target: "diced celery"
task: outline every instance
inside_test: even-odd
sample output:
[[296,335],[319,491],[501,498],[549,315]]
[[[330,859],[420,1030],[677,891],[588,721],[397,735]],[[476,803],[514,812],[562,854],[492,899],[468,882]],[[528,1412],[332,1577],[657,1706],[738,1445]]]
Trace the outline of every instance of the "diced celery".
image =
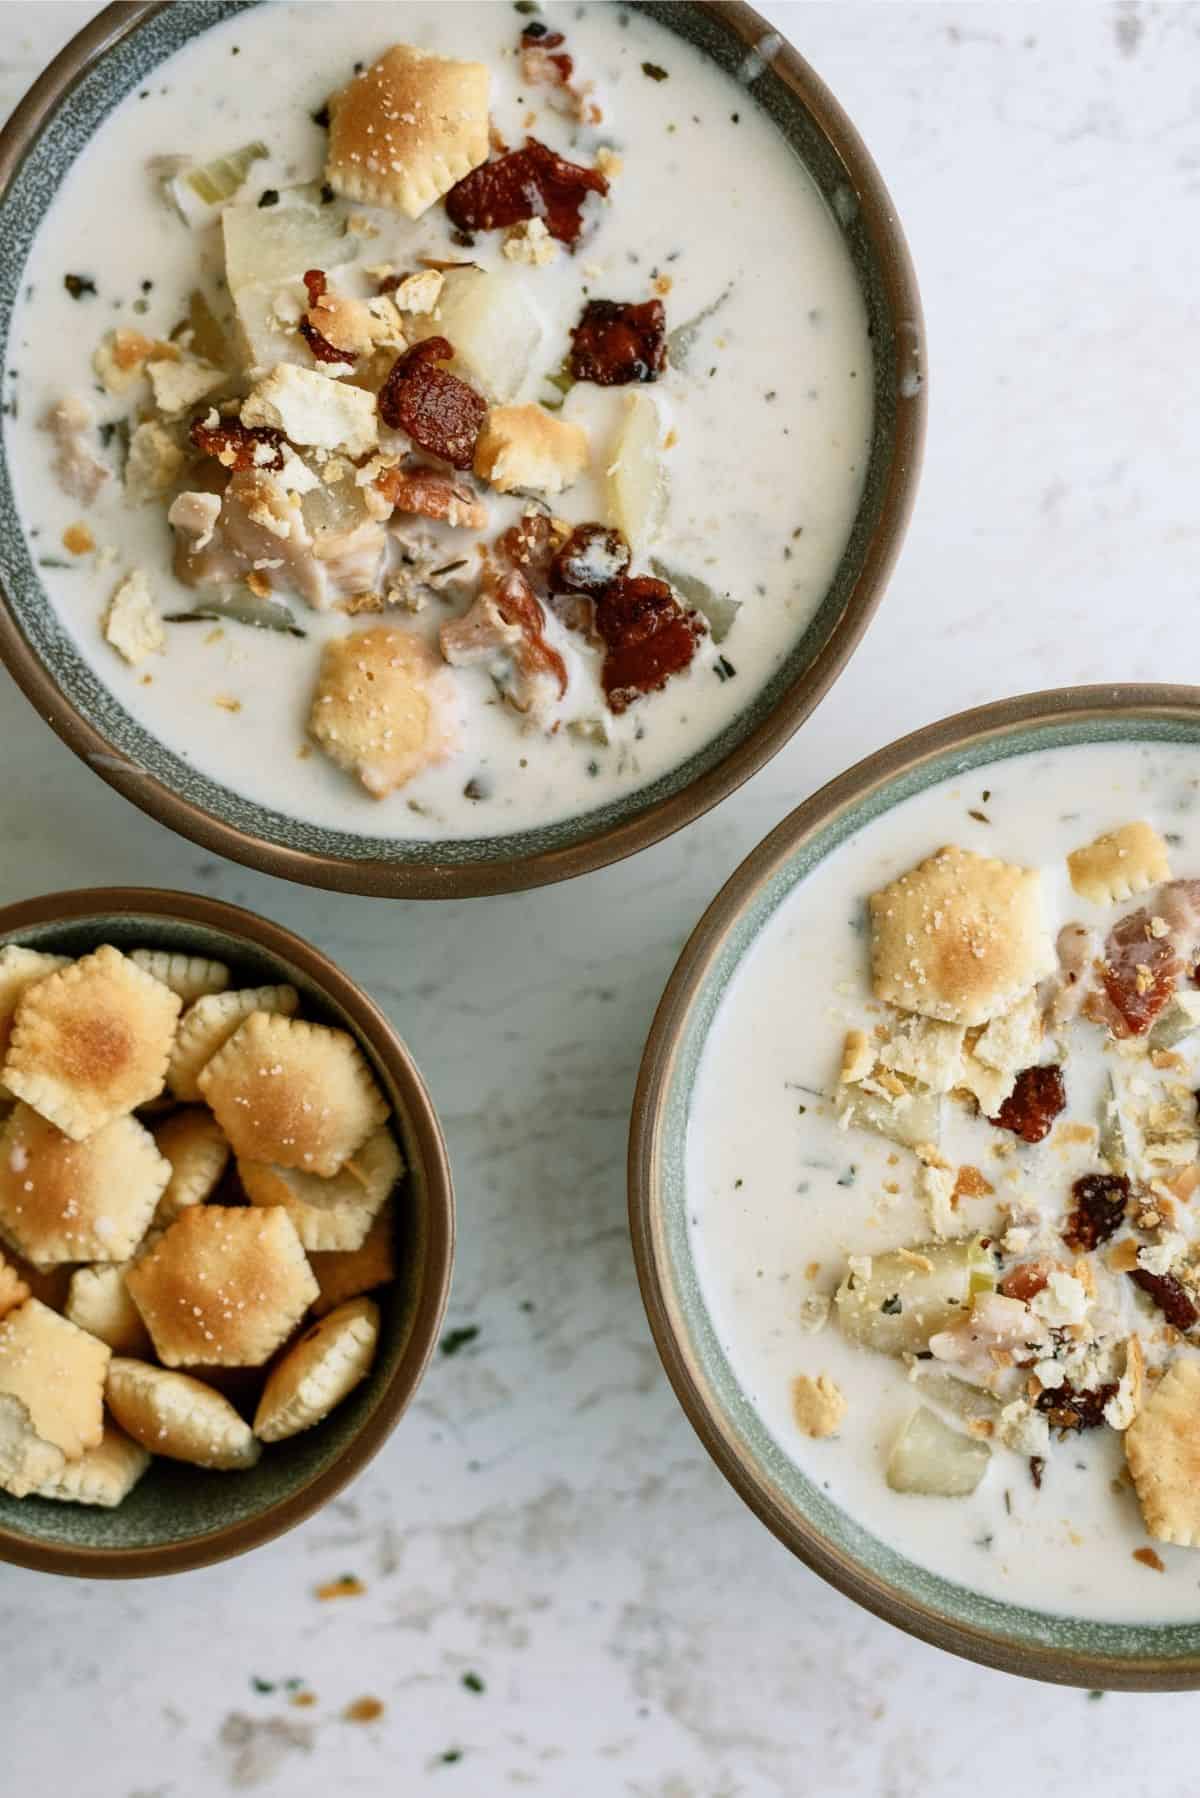
[[983,1423],[997,1420],[1002,1409],[1000,1401],[991,1393],[929,1363],[919,1363],[915,1384],[921,1394],[967,1422]]
[[871,1257],[869,1278],[850,1270],[834,1297],[839,1326],[847,1337],[889,1355],[925,1351],[931,1337],[966,1318],[975,1294],[996,1286],[995,1260],[983,1239],[977,1236],[963,1241],[925,1243]]
[[975,1492],[990,1461],[990,1449],[979,1440],[956,1431],[925,1406],[920,1406],[909,1418],[894,1445],[886,1466],[887,1483],[895,1491],[930,1496],[963,1497]]
[[938,1142],[943,1104],[938,1096],[928,1092],[913,1092],[893,1101],[857,1087],[846,1088],[839,1104],[839,1117],[852,1125],[869,1130],[901,1146],[914,1149],[923,1144]]
[[719,592],[701,578],[671,567],[655,557],[650,557],[650,564],[655,574],[670,585],[688,604],[702,615],[708,623],[713,642],[719,644],[725,640],[741,607],[741,601],[733,599],[729,594]]
[[1150,1030],[1147,1040],[1151,1048],[1171,1049],[1200,1028],[1200,992],[1182,990],[1176,993]]
[[217,208],[232,198],[243,185],[253,163],[269,156],[269,147],[259,140],[202,165],[188,165],[164,180],[164,189],[185,223],[194,226],[205,225],[213,219]]

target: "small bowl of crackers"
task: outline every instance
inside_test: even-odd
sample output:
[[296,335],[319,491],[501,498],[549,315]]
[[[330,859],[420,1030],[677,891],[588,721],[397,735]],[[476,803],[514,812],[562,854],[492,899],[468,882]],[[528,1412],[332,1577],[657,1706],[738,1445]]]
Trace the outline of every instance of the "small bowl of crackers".
[[0,910],[0,1560],[77,1577],[153,1576],[213,1563],[260,1545],[312,1514],[363,1468],[394,1427],[422,1379],[443,1318],[453,1258],[454,1197],[443,1135],[428,1092],[404,1044],[372,1001],[320,951],[260,916],[197,896],[139,888],[56,893]]

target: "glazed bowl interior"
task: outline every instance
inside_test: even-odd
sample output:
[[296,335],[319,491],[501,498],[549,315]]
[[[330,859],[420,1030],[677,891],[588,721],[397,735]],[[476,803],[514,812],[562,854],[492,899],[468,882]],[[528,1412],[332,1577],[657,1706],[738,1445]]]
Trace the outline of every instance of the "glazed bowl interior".
[[716,898],[686,947],[661,1001],[643,1060],[631,1129],[629,1173],[630,1219],[644,1302],[664,1365],[689,1418],[726,1477],[775,1534],[824,1578],[879,1615],[932,1643],[990,1665],[1048,1680],[1094,1687],[1188,1688],[1200,1685],[1200,1602],[1195,1625],[1149,1625],[1081,1620],[997,1601],[924,1569],[855,1521],[782,1450],[743,1391],[708,1314],[689,1240],[685,1143],[692,1095],[707,1038],[730,981],[777,909],[838,846],[899,804],[940,782],[1027,752],[1091,743],[1154,742],[1195,745],[1200,766],[1200,688],[1107,687],[1034,695],[981,708],[918,732],[850,770],[795,811],[757,848]]
[[448,1292],[453,1244],[453,1198],[440,1128],[420,1076],[382,1015],[333,965],[290,933],[231,906],[178,894],[132,889],[56,895],[0,910],[0,947],[10,942],[76,957],[106,942],[126,951],[145,946],[225,961],[236,985],[293,984],[301,994],[301,1015],[353,1033],[390,1103],[408,1170],[397,1206],[397,1280],[377,1293],[382,1325],[376,1358],[368,1379],[319,1427],[269,1448],[253,1469],[217,1473],[157,1457],[129,1497],[113,1511],[0,1494],[0,1560],[72,1575],[109,1577],[174,1572],[225,1558],[267,1541],[317,1509],[366,1464],[396,1424],[419,1382],[434,1347]]
[[[208,848],[308,884],[407,897],[453,897],[534,886],[586,872],[661,839],[734,790],[785,743],[841,671],[877,604],[908,520],[919,464],[925,408],[920,304],[907,253],[887,192],[854,129],[808,66],[746,5],[649,3],[645,10],[734,76],[766,112],[821,190],[840,225],[864,298],[874,350],[874,428],[861,503],[839,567],[808,628],[770,680],[724,732],[655,783],[581,816],[512,835],[418,842],[319,828],[250,800],[204,774],[147,731],[100,681],[59,625],[24,536],[7,471],[0,458],[0,655],[32,701],[74,751],[135,804]],[[18,109],[0,137],[0,226],[7,249],[0,272],[0,345],[5,344],[30,245],[68,165],[83,153],[96,126],[157,64],[206,28],[240,10],[233,0],[190,0],[186,6],[113,5],[74,41]]]

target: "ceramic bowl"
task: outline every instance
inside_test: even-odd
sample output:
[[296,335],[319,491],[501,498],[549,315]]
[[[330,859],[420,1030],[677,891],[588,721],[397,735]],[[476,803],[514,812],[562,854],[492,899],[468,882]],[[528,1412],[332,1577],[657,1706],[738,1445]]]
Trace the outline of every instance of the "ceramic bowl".
[[363,1469],[396,1425],[420,1383],[436,1342],[449,1289],[454,1240],[454,1198],[444,1139],[430,1096],[404,1044],[373,1002],[323,954],[281,927],[244,910],[188,894],[132,888],[86,890],[46,896],[0,909],[0,940],[75,956],[108,942],[126,950],[145,945],[226,961],[240,986],[289,982],[299,990],[304,1016],[345,1029],[357,1039],[391,1105],[408,1170],[398,1207],[398,1280],[378,1293],[383,1324],[376,1359],[369,1378],[320,1427],[269,1448],[249,1472],[221,1473],[156,1459],[128,1499],[111,1511],[0,1494],[0,1560],[75,1577],[137,1577],[177,1572],[227,1559],[276,1537],[314,1512]]
[[[537,830],[500,837],[408,843],[313,827],[249,801],[205,776],[147,732],[103,686],[57,625],[22,533],[6,470],[0,461],[0,656],[43,718],[103,779],[151,815],[210,850],[304,883],[363,893],[407,897],[456,897],[534,887],[596,869],[662,839],[730,794],[784,745],[843,669],[877,604],[902,539],[915,491],[925,417],[923,326],[914,275],[891,201],[859,136],[810,67],[746,4],[658,2],[646,9],[747,86],[797,152],[836,212],[861,282],[876,351],[875,428],[862,501],[848,546],[828,592],[802,639],[751,705],[723,734],[662,780],[607,807]],[[0,354],[32,238],[63,174],[112,105],[185,41],[238,9],[236,0],[188,0],[188,5],[122,4],[109,6],[70,43],[16,109],[0,135],[0,228],[6,251],[0,269]]]
[[841,843],[899,803],[936,783],[1029,751],[1100,741],[1200,744],[1200,688],[1151,686],[1084,688],[1028,696],[986,706],[923,729],[862,762],[801,805],[756,848],[714,900],[686,946],[662,998],[645,1051],[633,1112],[629,1154],[630,1221],[643,1301],[664,1366],[689,1419],[728,1481],[781,1541],[826,1580],[879,1616],[940,1647],[1014,1673],[1091,1688],[1173,1689],[1200,1686],[1200,1624],[1151,1626],[1084,1621],[998,1602],[923,1569],[848,1517],[778,1446],[739,1387],[706,1310],[688,1242],[684,1157],[690,1098],[702,1050],[725,987],[777,907]]

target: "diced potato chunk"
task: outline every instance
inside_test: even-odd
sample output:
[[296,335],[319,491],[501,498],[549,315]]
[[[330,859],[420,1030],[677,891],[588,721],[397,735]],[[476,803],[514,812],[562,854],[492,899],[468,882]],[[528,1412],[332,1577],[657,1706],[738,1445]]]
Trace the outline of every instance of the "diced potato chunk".
[[979,1484],[990,1460],[990,1451],[984,1443],[959,1433],[926,1407],[921,1406],[912,1414],[894,1445],[886,1466],[887,1483],[894,1491],[932,1496],[963,1497],[972,1494]]
[[530,295],[527,277],[510,270],[486,271],[472,266],[447,271],[435,312],[412,319],[412,337],[445,336],[456,353],[450,368],[495,403],[512,401],[524,384],[545,334],[543,319]]
[[668,496],[667,477],[661,454],[662,425],[657,401],[645,391],[635,391],[625,396],[625,413],[610,456],[608,479],[609,521],[624,534],[636,555],[643,553],[661,530],[665,516]]
[[250,368],[266,368],[285,360],[309,366],[312,357],[294,328],[308,302],[301,276],[309,269],[329,270],[352,259],[360,247],[356,238],[346,232],[347,206],[340,201],[323,207],[307,197],[307,189],[284,194],[278,207],[264,209],[255,204],[228,205],[222,215],[226,281],[233,300]]
[[932,1336],[964,1320],[976,1293],[995,1287],[995,1265],[991,1254],[978,1236],[967,1240],[921,1244],[871,1257],[869,1275],[852,1268],[834,1296],[838,1322],[844,1334],[870,1348],[890,1355],[925,1351]]
[[869,1130],[901,1146],[913,1149],[938,1141],[941,1124],[941,1102],[938,1096],[928,1092],[912,1092],[889,1099],[853,1086],[845,1090],[839,1108],[839,1118],[852,1125]]

